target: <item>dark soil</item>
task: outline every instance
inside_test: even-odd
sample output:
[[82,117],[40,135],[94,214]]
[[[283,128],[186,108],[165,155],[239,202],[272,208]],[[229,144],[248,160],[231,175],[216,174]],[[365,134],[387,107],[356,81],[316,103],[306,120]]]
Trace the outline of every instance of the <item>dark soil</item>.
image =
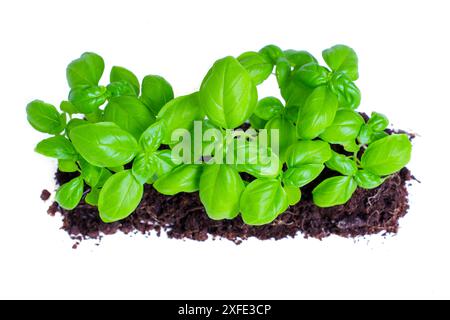
[[48,190],[44,189],[45,190],[42,190],[40,198],[41,198],[41,200],[45,201],[49,199],[51,195],[51,194]]
[[[374,190],[365,190],[358,188],[349,202],[344,205],[328,208],[319,208],[312,203],[311,191],[316,186],[312,184],[302,189],[302,201],[295,206],[291,207],[271,224],[258,227],[245,225],[239,217],[233,220],[214,221],[208,218],[199,200],[198,193],[184,193],[169,197],[159,194],[150,185],[146,185],[144,197],[136,212],[121,222],[106,224],[100,220],[97,209],[83,202],[75,210],[69,211],[59,208],[55,202],[49,209],[49,214],[54,215],[57,211],[61,212],[63,219],[62,229],[69,233],[71,237],[79,241],[88,238],[100,239],[102,235],[108,235],[121,231],[127,234],[135,232],[149,234],[153,231],[159,236],[164,230],[169,238],[183,239],[206,240],[210,236],[223,238],[239,243],[247,238],[254,237],[262,240],[271,239],[279,239],[300,235],[321,239],[333,234],[345,237],[354,237],[380,233],[397,233],[399,226],[399,219],[407,213],[408,205],[406,184],[412,177],[409,170],[405,168]],[[70,175],[58,172],[55,177],[59,185],[71,179]],[[325,170],[322,175],[322,179],[331,176],[333,172]]]

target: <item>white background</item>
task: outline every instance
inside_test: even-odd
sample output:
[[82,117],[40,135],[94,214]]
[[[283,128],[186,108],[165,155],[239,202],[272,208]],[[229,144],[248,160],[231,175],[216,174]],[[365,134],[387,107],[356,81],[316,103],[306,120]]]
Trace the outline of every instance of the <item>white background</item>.
[[[450,9],[447,1],[236,1],[91,1],[16,1],[0,2],[0,68],[1,140],[0,298],[175,298],[186,299],[223,298],[262,298],[273,299],[296,298],[450,298],[449,228],[450,222],[448,176],[449,58]],[[305,49],[320,57],[321,50],[337,43],[351,45],[360,58],[360,79],[357,83],[363,94],[362,111],[376,110],[387,114],[396,127],[411,130],[421,135],[414,143],[413,159],[409,167],[422,182],[411,187],[410,212],[401,222],[401,232],[395,237],[374,236],[356,241],[334,237],[321,241],[299,237],[294,240],[264,241],[250,240],[238,246],[226,241],[195,242],[119,235],[105,238],[98,248],[94,242],[84,242],[77,251],[71,249],[73,241],[60,229],[60,219],[46,216],[48,204],[38,199],[42,188],[54,189],[52,178],[56,163],[33,152],[34,145],[45,136],[33,131],[26,122],[25,107],[29,101],[38,98],[56,104],[66,97],[65,66],[84,51],[95,51],[105,58],[108,70],[113,64],[124,65],[142,77],[147,74],[161,74],[171,82],[177,96],[197,90],[204,75],[215,59],[256,49],[273,42],[283,48]],[[261,94],[274,94],[275,85],[264,86]]]

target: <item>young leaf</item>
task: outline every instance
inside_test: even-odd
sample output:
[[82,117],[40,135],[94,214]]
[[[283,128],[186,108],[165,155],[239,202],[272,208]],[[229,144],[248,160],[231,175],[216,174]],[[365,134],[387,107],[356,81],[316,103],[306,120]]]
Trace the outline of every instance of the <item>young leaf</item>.
[[257,92],[256,87],[250,75],[240,63],[234,57],[226,57],[215,62],[213,66],[208,72],[201,85],[199,98],[202,106],[205,113],[212,122],[218,126],[231,129],[238,127],[250,118],[256,107],[257,97]]
[[83,159],[79,160],[81,171],[81,175],[87,184],[91,187],[96,187],[98,184],[100,180],[102,173],[103,168],[92,165]]
[[66,124],[66,119],[64,115],[59,113],[56,108],[52,105],[44,102],[40,100],[35,100],[30,103],[26,106],[27,117],[28,121],[33,128],[41,132],[45,133],[54,134],[58,134],[63,131]]
[[60,104],[60,109],[64,112],[68,113],[69,114],[74,114],[79,113],[78,109],[69,101],[62,101]]
[[156,75],[149,75],[143,78],[142,87],[141,99],[144,103],[155,116],[160,112],[161,108],[174,98],[174,93],[172,87],[167,80],[160,76]]
[[355,180],[351,177],[345,176],[339,176],[335,177],[329,178],[320,183],[312,192],[313,196],[313,200],[316,205],[320,207],[330,207],[343,204],[347,202],[350,199],[357,187]]
[[274,97],[266,97],[258,101],[254,114],[261,119],[265,120],[269,120],[276,116],[280,114],[284,108],[282,102],[278,99]]
[[174,195],[181,192],[194,192],[199,190],[199,184],[201,175],[203,167],[199,165],[188,164],[190,165],[183,165],[176,168],[172,171],[156,180],[153,186],[160,193],[167,195]]
[[89,124],[89,122],[88,121],[76,118],[72,118],[67,124],[66,129],[66,134],[69,135],[70,135],[70,132],[73,128],[84,125]]
[[82,86],[97,86],[103,73],[104,69],[104,62],[102,58],[97,54],[88,52],[83,54],[80,58],[73,61],[68,65],[66,72],[67,80],[70,88],[74,88]]
[[62,172],[77,172],[79,169],[77,165],[76,161],[72,160],[58,160],[58,170]]
[[132,167],[132,172],[135,177],[140,183],[144,184],[148,181],[155,175],[157,170],[155,158],[153,154],[149,154],[141,153],[134,159]]
[[297,167],[287,169],[283,175],[283,183],[288,186],[292,186],[300,188],[304,186],[312,181],[318,177],[323,170],[325,166],[322,164],[308,164],[306,165],[301,165]]
[[380,113],[374,112],[372,112],[371,116],[367,124],[371,127],[374,132],[380,132],[386,129],[389,124],[389,122],[388,118],[384,115]]
[[159,178],[170,172],[176,167],[179,166],[173,162],[172,157],[171,150],[161,150],[154,153],[153,153],[152,157],[153,161],[153,167],[151,168],[155,169],[154,174],[147,182],[147,183],[151,184],[153,183]]
[[372,189],[377,187],[381,185],[385,180],[385,179],[366,170],[360,170],[355,174],[354,178],[357,183],[358,186],[364,189]]
[[262,129],[264,128],[266,123],[267,123],[267,120],[262,119],[257,116],[254,114],[250,117],[249,121],[252,128],[257,129]]
[[107,87],[107,91],[110,98],[118,97],[123,96],[131,96],[136,97],[137,95],[135,89],[129,82],[123,81],[116,81],[118,82],[113,82],[108,85]]
[[364,120],[360,114],[354,111],[345,109],[341,109],[336,112],[335,118],[333,122],[320,136],[321,139],[330,143],[335,144],[346,144],[350,141],[354,141],[358,136],[362,125],[364,124]]
[[113,123],[105,122],[100,123],[89,124],[73,128],[70,132],[70,137],[75,148],[81,155],[85,159],[91,164],[100,167],[114,167],[124,165],[130,162],[136,156],[138,149],[138,145],[136,139],[129,133],[125,131]]
[[272,130],[278,130],[278,134],[279,138],[277,147],[279,151],[278,155],[281,160],[285,159],[288,148],[297,141],[296,133],[295,131],[296,129],[293,123],[284,116],[277,116],[268,121],[264,128],[268,130],[268,139],[269,145],[273,150],[275,146],[271,144],[272,139]]
[[272,222],[277,216],[285,211],[289,207],[288,197],[279,180],[275,179],[256,179],[247,185],[241,196],[240,205],[240,209],[243,221],[249,225],[263,225]]
[[358,137],[358,142],[361,144],[368,144],[372,142],[373,133],[374,133],[372,128],[367,124],[363,124],[361,127]]
[[296,205],[301,199],[301,191],[298,187],[284,186],[284,189],[286,193],[289,205],[292,206]]
[[333,93],[337,96],[339,105],[340,108],[349,109],[355,110],[360,104],[361,100],[361,93],[359,89],[349,78],[346,74],[342,73],[335,73],[332,78],[330,82],[330,88]]
[[165,130],[165,125],[163,121],[158,121],[148,127],[142,134],[139,139],[139,143],[142,148],[147,152],[153,152],[157,150],[160,146],[164,138],[166,129]]
[[106,102],[107,96],[107,88],[102,86],[93,86],[91,87],[77,87],[71,90],[69,94],[69,100],[75,107],[79,113],[88,114],[92,113],[98,109],[102,105]]
[[109,223],[121,220],[129,216],[138,206],[143,196],[143,185],[135,179],[130,170],[126,170],[112,175],[106,182],[99,194],[98,205],[100,216],[103,222]]
[[137,139],[139,139],[141,135],[151,124],[155,122],[155,118],[145,106],[138,98],[130,96],[122,96],[111,99],[105,108],[104,113],[104,121],[115,123],[124,130],[132,134]]
[[314,89],[314,90],[305,102],[304,106],[299,109],[297,124],[297,135],[300,139],[309,140],[317,137],[328,127],[332,124],[336,114],[338,103],[336,96],[325,86],[321,86]]
[[321,66],[315,62],[311,62],[300,67],[297,71],[293,73],[293,77],[298,79],[307,85],[314,88],[327,83],[329,79],[329,72],[326,68]]
[[298,69],[304,65],[305,65],[312,62],[314,63],[318,63],[314,56],[312,56],[309,52],[305,51],[289,50],[284,50],[284,55],[294,69]]
[[279,88],[284,88],[287,84],[291,74],[291,66],[289,62],[286,58],[282,57],[278,59],[276,63],[275,72]]
[[118,82],[122,82],[124,81],[130,84],[134,90],[134,93],[136,96],[139,95],[140,89],[140,84],[138,79],[134,73],[133,73],[129,70],[125,68],[117,66],[113,66],[111,70],[110,75],[110,81],[111,83]]
[[344,73],[353,81],[357,80],[359,76],[358,73],[358,59],[356,54],[354,50],[348,46],[342,45],[337,45],[323,51],[322,54],[323,58],[327,64],[332,70],[336,72],[340,72]]
[[71,142],[67,139],[62,136],[56,136],[49,138],[45,139],[38,143],[35,149],[35,151],[45,156],[55,158],[61,160],[78,160],[78,155]]
[[361,166],[365,169],[376,175],[383,176],[391,174],[396,172],[403,168],[410,160],[412,147],[407,135],[403,134],[394,134],[374,142],[368,146],[361,159]]
[[336,171],[344,175],[350,176],[355,175],[358,170],[357,164],[356,164],[354,160],[341,154],[337,153],[333,151],[332,156],[325,164],[329,169]]
[[272,65],[275,65],[277,61],[279,58],[284,56],[284,54],[282,50],[277,46],[272,44],[273,45],[268,45],[262,48],[259,52],[271,61]]
[[210,218],[215,220],[228,219],[234,219],[239,213],[239,202],[241,194],[245,187],[243,182],[236,169],[228,165],[222,164],[215,164],[211,165],[206,165],[206,166],[201,176],[199,188],[200,199],[205,208],[206,212]]
[[55,198],[56,202],[63,208],[67,210],[71,210],[75,208],[79,203],[82,197],[83,193],[84,183],[83,185],[83,180],[81,177],[77,177],[64,184],[57,190]]
[[257,86],[263,82],[269,77],[272,72],[273,66],[269,58],[262,54],[255,52],[246,52],[241,54],[237,59],[248,72]]
[[95,188],[94,189],[90,189],[92,190],[86,195],[85,200],[86,203],[91,205],[92,206],[98,206],[99,195],[101,190],[102,189]]
[[328,143],[318,140],[314,141],[299,141],[290,147],[287,153],[287,164],[289,168],[294,167],[298,167],[307,164],[322,164],[330,159],[332,155],[330,146]]

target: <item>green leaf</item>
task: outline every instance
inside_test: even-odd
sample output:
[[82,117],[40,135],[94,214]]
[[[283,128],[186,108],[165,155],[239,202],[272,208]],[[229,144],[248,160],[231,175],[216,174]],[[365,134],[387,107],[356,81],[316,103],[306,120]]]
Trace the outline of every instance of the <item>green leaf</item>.
[[286,58],[279,58],[276,64],[275,69],[275,73],[277,81],[279,88],[282,88],[286,86],[291,75],[291,66],[289,62]]
[[380,113],[374,112],[372,112],[370,119],[369,119],[367,124],[371,127],[374,132],[380,132],[384,130],[388,127],[389,123],[389,122],[388,118],[384,115]]
[[86,195],[85,200],[86,203],[92,206],[96,206],[98,205],[99,195],[101,190],[102,189],[94,188]]
[[41,132],[52,134],[59,134],[64,128],[66,124],[66,119],[64,115],[59,113],[56,108],[52,105],[44,102],[40,100],[35,100],[30,103],[26,106],[27,117],[28,121],[33,128]]
[[130,96],[122,96],[111,99],[105,108],[104,113],[104,121],[116,123],[119,127],[133,135],[137,139],[139,139],[141,135],[151,124],[155,122],[155,118],[145,106],[138,98]]
[[284,110],[285,117],[290,121],[295,124],[297,120],[299,107],[294,105],[287,106]]
[[360,144],[368,144],[372,142],[373,130],[369,125],[365,124],[364,123],[361,127],[358,137],[358,140]]
[[157,150],[160,146],[164,138],[166,129],[165,128],[165,123],[162,121],[158,121],[148,127],[142,134],[139,139],[139,145],[147,152],[153,152]]
[[298,167],[307,164],[322,164],[329,160],[332,157],[330,145],[328,143],[318,140],[314,141],[299,141],[292,145],[289,149],[287,153],[287,164],[289,168]]
[[150,184],[154,183],[158,178],[159,178],[170,172],[176,167],[178,166],[172,159],[171,150],[163,150],[155,152],[152,156],[153,163],[154,175],[146,182]]
[[174,93],[172,87],[167,80],[160,76],[156,75],[149,75],[143,78],[142,87],[141,99],[154,115],[156,115],[160,112],[161,108],[174,98]]
[[396,172],[403,168],[410,160],[412,147],[407,135],[403,134],[396,134],[381,139],[370,144],[364,153],[361,159],[361,166],[365,169],[376,175],[383,176],[391,174]]
[[155,174],[157,170],[156,167],[156,160],[154,154],[150,154],[140,153],[134,160],[132,167],[132,172],[135,177],[139,182],[143,184],[150,180]]
[[256,52],[246,52],[241,54],[237,59],[241,64],[248,72],[257,86],[263,82],[271,75],[273,67],[271,60],[264,55]]
[[370,138],[371,141],[373,142],[379,140],[388,136],[389,134],[383,131],[378,131],[380,132],[373,132]]
[[329,72],[326,68],[321,66],[315,62],[311,62],[300,67],[297,71],[293,73],[293,77],[300,80],[307,85],[314,88],[327,83],[329,79]]
[[277,216],[285,211],[289,207],[288,197],[279,180],[275,179],[256,179],[247,185],[241,196],[240,205],[240,209],[243,221],[249,225],[262,225],[267,224],[275,220]]
[[75,208],[79,203],[82,197],[84,187],[83,180],[81,177],[77,177],[64,184],[57,190],[55,198],[56,202],[63,208],[67,210],[71,210]]
[[129,133],[125,131],[113,123],[103,122],[102,123],[90,124],[73,128],[70,132],[70,137],[75,148],[81,155],[86,160],[93,165],[101,167],[114,167],[124,165],[130,162],[136,156],[138,149],[138,145],[136,139]]
[[123,81],[117,81],[119,82],[114,82],[110,83],[107,87],[107,90],[109,97],[113,97],[111,98],[122,96],[131,96],[136,97],[137,95],[135,89],[129,82]]
[[[284,87],[281,87],[281,92],[282,96],[286,102],[286,108],[292,107],[296,107],[297,109],[302,108],[309,97],[312,93],[313,89],[297,79],[293,79],[291,78]],[[297,121],[298,113],[295,116],[295,122]]]
[[354,177],[355,180],[358,186],[364,189],[372,189],[377,187],[381,185],[385,180],[385,179],[366,170],[359,170]]
[[357,80],[359,76],[358,73],[358,59],[356,54],[354,50],[348,46],[342,45],[337,45],[323,51],[322,54],[323,58],[327,64],[332,70],[336,72],[340,72],[344,73],[353,81]]
[[265,120],[269,120],[276,116],[280,114],[284,108],[282,102],[278,99],[274,97],[266,97],[258,101],[255,111],[254,115],[255,115],[261,119]]
[[55,158],[61,160],[78,160],[78,155],[71,142],[67,139],[62,136],[56,136],[49,138],[45,139],[38,143],[35,149],[35,151],[45,156]]
[[329,178],[321,182],[312,192],[314,204],[320,207],[330,207],[343,204],[347,202],[350,199],[357,187],[356,183],[352,177],[345,176],[339,176],[335,177]]
[[200,199],[205,208],[206,212],[210,218],[214,220],[229,219],[235,218],[239,213],[239,203],[240,197],[245,187],[243,182],[236,169],[228,165],[222,164],[215,164],[211,165],[206,165],[201,176],[199,188],[200,188]]
[[143,185],[135,179],[130,170],[126,170],[115,174],[108,179],[100,192],[98,203],[100,218],[107,223],[118,221],[127,217],[138,207],[143,195]]
[[314,62],[312,63],[317,63],[317,61],[309,52],[305,51],[289,50],[284,50],[284,55],[294,69],[297,69],[309,63]]
[[106,102],[107,96],[107,88],[102,86],[93,86],[91,87],[77,87],[71,90],[69,94],[69,100],[75,107],[79,113],[88,114],[92,113],[98,109],[102,105]]
[[138,79],[134,73],[127,69],[119,66],[115,66],[111,68],[110,77],[110,81],[111,83],[118,82],[124,82],[124,81],[130,84],[134,90],[135,95],[139,95],[140,89],[140,84]]
[[322,164],[307,164],[305,165],[301,165],[297,167],[290,168],[285,171],[283,175],[283,181],[287,186],[302,187],[309,183],[318,177],[323,170],[325,166]]
[[341,154],[332,151],[332,157],[325,163],[328,168],[332,170],[336,171],[344,175],[348,175],[349,176],[355,175],[358,170],[357,164],[356,164],[354,160]]
[[71,130],[76,127],[84,125],[89,124],[89,122],[85,120],[74,118],[67,123],[66,130],[66,134],[69,135]]
[[62,101],[60,104],[60,109],[64,112],[65,112],[69,114],[74,114],[79,113],[79,112],[75,106],[69,101]]
[[283,51],[277,46],[272,44],[270,45],[268,45],[262,48],[259,52],[271,61],[272,65],[275,65],[277,61],[279,58],[284,56],[284,55]]
[[257,92],[256,87],[250,75],[240,63],[234,57],[226,57],[216,61],[203,80],[200,90],[200,99],[201,105],[205,113],[212,122],[218,126],[231,129],[238,127],[246,121],[253,113],[256,107],[257,99]]
[[292,206],[296,205],[301,199],[301,190],[297,187],[288,186],[284,186],[284,189],[286,193],[289,205]]
[[163,121],[165,126],[165,136],[163,140],[163,144],[172,144],[172,135],[175,130],[180,129],[191,130],[193,127],[194,121],[200,121],[204,119],[205,115],[201,106],[198,93],[194,93],[192,94],[178,97],[172,100],[164,106],[158,114],[157,119]]
[[[278,116],[268,121],[264,128],[268,130],[268,138],[269,146],[274,150],[278,149],[279,150],[278,154],[277,154],[282,161],[285,159],[288,148],[297,141],[296,133],[294,124],[283,116]],[[272,130],[278,130],[278,145],[272,145]]]
[[[245,172],[255,177],[262,178],[276,178],[281,172],[282,164],[277,155],[268,147],[264,147],[263,145],[252,147],[248,144],[241,144],[233,148],[234,153],[233,162],[239,172]],[[239,155],[241,152],[245,157],[243,162],[239,161]],[[227,154],[231,151],[227,150]]]
[[153,186],[160,193],[167,195],[174,195],[181,192],[194,192],[199,190],[199,184],[202,171],[203,167],[199,165],[188,164],[177,167],[172,171],[156,180]]
[[345,109],[342,109],[337,111],[333,122],[320,136],[321,139],[330,143],[335,144],[345,144],[350,141],[354,141],[358,137],[361,127],[364,123],[364,120],[360,114],[354,111]]
[[80,58],[73,61],[68,65],[66,72],[67,80],[70,88],[74,88],[82,86],[97,86],[103,73],[104,69],[104,62],[102,58],[97,54],[88,52],[83,54]]
[[332,125],[337,111],[338,103],[336,96],[325,86],[322,86],[315,88],[304,104],[299,110],[297,125],[297,135],[300,139],[309,140],[315,138],[325,131],[326,128]]
[[96,187],[98,184],[100,180],[102,173],[103,168],[92,165],[83,159],[79,160],[81,171],[81,175],[86,183],[91,187]]
[[339,105],[340,108],[349,109],[356,109],[360,105],[361,99],[361,93],[358,87],[350,80],[346,74],[340,73],[335,73],[332,78],[330,82],[330,88],[333,93],[337,96]]
[[268,122],[265,120],[260,118],[254,114],[250,117],[249,121],[252,128],[257,129],[262,129],[266,126],[264,125]]
[[76,161],[72,160],[58,160],[58,170],[62,172],[77,172],[79,169],[77,165]]

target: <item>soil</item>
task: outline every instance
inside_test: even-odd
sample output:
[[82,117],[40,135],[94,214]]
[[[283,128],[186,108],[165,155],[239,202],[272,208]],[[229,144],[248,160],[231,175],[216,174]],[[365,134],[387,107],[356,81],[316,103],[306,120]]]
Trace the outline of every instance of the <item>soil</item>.
[[[311,237],[321,239],[333,234],[345,237],[354,237],[380,233],[384,234],[397,233],[399,226],[399,219],[405,215],[408,209],[407,182],[413,178],[408,169],[404,168],[383,183],[380,187],[371,190],[357,189],[350,201],[344,205],[327,208],[319,208],[313,204],[311,193],[316,184],[311,184],[302,189],[302,201],[291,207],[271,224],[257,227],[245,225],[241,219],[215,221],[208,218],[200,201],[197,193],[184,193],[169,197],[160,194],[149,185],[146,185],[143,200],[134,213],[123,221],[107,224],[100,221],[97,209],[83,202],[72,211],[62,209],[54,202],[47,213],[54,216],[56,212],[61,212],[63,223],[62,229],[69,233],[71,237],[79,242],[83,239],[99,239],[104,235],[109,235],[120,231],[126,234],[139,232],[145,234],[155,233],[159,236],[163,230],[169,238],[198,240],[203,241],[210,237],[227,239],[239,244],[243,240],[253,237],[263,240],[270,239],[280,239],[302,235],[306,238]],[[56,179],[58,184],[65,183],[74,176],[66,173],[57,172]],[[332,171],[324,170],[317,183],[326,178],[333,175]]]

